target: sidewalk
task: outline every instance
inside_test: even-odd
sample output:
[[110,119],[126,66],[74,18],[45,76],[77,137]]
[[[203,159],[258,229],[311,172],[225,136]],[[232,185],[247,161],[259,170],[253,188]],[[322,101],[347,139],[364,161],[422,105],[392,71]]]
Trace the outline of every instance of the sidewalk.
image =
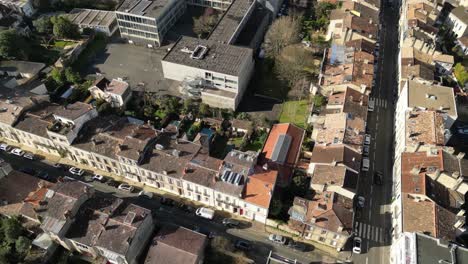
[[[352,253],[349,251],[342,251],[338,252],[336,249],[310,240],[303,239],[299,237],[283,231],[269,226],[265,225],[262,227],[264,231],[263,232],[282,235],[288,237],[292,237],[297,241],[299,241],[306,244],[312,245],[314,249],[312,250],[317,251],[318,251],[322,253],[327,256],[346,262],[352,262],[352,257],[351,259]],[[259,230],[255,231],[258,232],[262,232]],[[255,228],[253,224],[252,228]]]

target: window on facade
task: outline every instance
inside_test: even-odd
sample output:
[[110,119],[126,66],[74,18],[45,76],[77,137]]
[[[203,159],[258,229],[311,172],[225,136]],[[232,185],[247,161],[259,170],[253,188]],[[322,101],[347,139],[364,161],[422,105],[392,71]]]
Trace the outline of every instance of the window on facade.
[[212,79],[212,73],[208,72],[205,72],[205,79]]
[[327,233],[327,231],[326,230],[322,230],[321,233],[323,235]]
[[333,238],[335,239],[339,239],[340,236],[336,234],[335,234]]
[[331,243],[329,243],[333,246],[336,246],[337,244],[337,242],[335,241],[331,241]]
[[319,237],[319,241],[321,242],[325,242],[326,239],[323,237]]
[[96,157],[96,160],[99,162],[101,162],[101,159],[98,157]]

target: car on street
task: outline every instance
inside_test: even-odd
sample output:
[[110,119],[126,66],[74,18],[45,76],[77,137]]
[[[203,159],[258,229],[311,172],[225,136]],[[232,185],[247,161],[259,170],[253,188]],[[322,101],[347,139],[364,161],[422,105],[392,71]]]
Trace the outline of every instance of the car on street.
[[353,244],[353,253],[357,254],[361,254],[361,251],[362,241],[360,237],[354,237]]
[[223,225],[228,227],[231,228],[240,226],[240,222],[237,220],[230,218],[224,218],[222,221],[222,223]]
[[369,134],[365,134],[364,141],[364,145],[370,145],[371,141],[371,136]]
[[145,191],[143,190],[139,192],[138,195],[140,197],[148,198],[149,199],[153,198],[153,193],[151,192]]
[[107,184],[109,186],[117,188],[120,184],[121,183],[117,181],[110,179],[112,180],[107,181],[106,185]]
[[93,175],[92,180],[94,181],[105,182],[106,180],[107,179],[103,176],[98,174],[94,174],[96,175]]
[[127,184],[120,184],[118,187],[119,190],[122,190],[128,192],[132,192],[134,189],[134,187]]
[[287,241],[288,240],[284,237],[280,235],[274,234],[270,234],[268,238],[270,241],[280,244],[284,245]]
[[357,203],[358,207],[363,208],[365,205],[365,198],[362,196],[358,196],[357,201]]
[[466,134],[464,135],[468,134],[468,126],[464,125],[465,126],[460,126],[457,128],[457,132],[460,134]]
[[366,157],[362,159],[362,171],[368,171],[370,166],[370,161],[368,157]]
[[374,184],[378,185],[382,185],[383,181],[383,173],[379,171],[375,171],[374,174],[374,176],[373,181],[374,179]]
[[29,167],[24,167],[26,168],[20,168],[19,171],[27,174],[34,175],[36,174],[36,171],[33,169]]
[[160,201],[161,204],[164,205],[169,206],[173,206],[175,205],[175,201],[171,199],[166,197],[162,197]]
[[18,156],[23,156],[25,152],[19,148],[13,148],[15,149],[11,150],[11,153]]
[[37,177],[44,180],[50,180],[50,179],[49,175],[47,171],[41,171],[37,173]]
[[29,152],[25,152],[23,156],[25,158],[30,160],[34,160],[35,159],[35,155],[34,154]]
[[243,240],[237,240],[235,243],[235,248],[240,250],[247,251],[251,250],[252,246],[250,242]]
[[214,218],[215,211],[212,209],[205,207],[201,207],[197,209],[195,213],[197,216],[202,217],[206,219],[211,220]]
[[287,244],[287,248],[288,247],[296,251],[305,252],[307,250],[307,246],[303,243],[298,242],[291,239]]
[[3,144],[0,144],[0,150],[8,152],[12,149],[12,147],[5,143],[1,143]]
[[363,155],[367,157],[369,156],[369,146],[367,145],[368,146],[364,146],[363,149]]
[[216,236],[216,233],[205,228],[198,226],[194,226],[193,230],[199,233],[206,235],[207,238],[212,239]]
[[193,213],[195,210],[195,208],[191,206],[184,204],[186,203],[180,202],[177,206],[178,208],[184,212],[189,213]]
[[71,167],[69,170],[70,173],[74,175],[81,176],[84,174],[84,170],[74,167]]

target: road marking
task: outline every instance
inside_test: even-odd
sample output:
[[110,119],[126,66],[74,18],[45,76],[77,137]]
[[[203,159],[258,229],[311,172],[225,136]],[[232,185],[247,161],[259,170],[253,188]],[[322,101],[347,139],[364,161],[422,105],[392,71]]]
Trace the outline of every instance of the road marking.
[[371,225],[367,225],[367,234],[366,232],[368,238],[370,236],[371,226]]
[[366,257],[366,264],[368,264],[368,257]]

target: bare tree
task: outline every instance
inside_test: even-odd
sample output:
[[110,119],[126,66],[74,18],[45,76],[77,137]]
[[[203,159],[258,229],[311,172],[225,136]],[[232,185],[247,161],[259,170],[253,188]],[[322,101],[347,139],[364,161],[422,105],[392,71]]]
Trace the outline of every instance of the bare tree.
[[210,33],[213,28],[216,24],[218,20],[218,16],[216,12],[214,11],[210,11],[210,9],[207,9],[203,15],[197,18],[193,18],[194,22],[193,29],[194,33],[200,38]]
[[286,81],[293,87],[301,80],[310,78],[312,75],[316,73],[317,68],[314,62],[314,58],[312,52],[305,49],[299,45],[292,45],[284,48],[281,53],[278,57],[275,66],[275,71],[279,78]]
[[266,34],[264,46],[267,56],[275,59],[281,52],[284,47],[297,43],[301,40],[299,36],[301,28],[301,17],[297,16],[284,16],[272,22],[273,23]]

